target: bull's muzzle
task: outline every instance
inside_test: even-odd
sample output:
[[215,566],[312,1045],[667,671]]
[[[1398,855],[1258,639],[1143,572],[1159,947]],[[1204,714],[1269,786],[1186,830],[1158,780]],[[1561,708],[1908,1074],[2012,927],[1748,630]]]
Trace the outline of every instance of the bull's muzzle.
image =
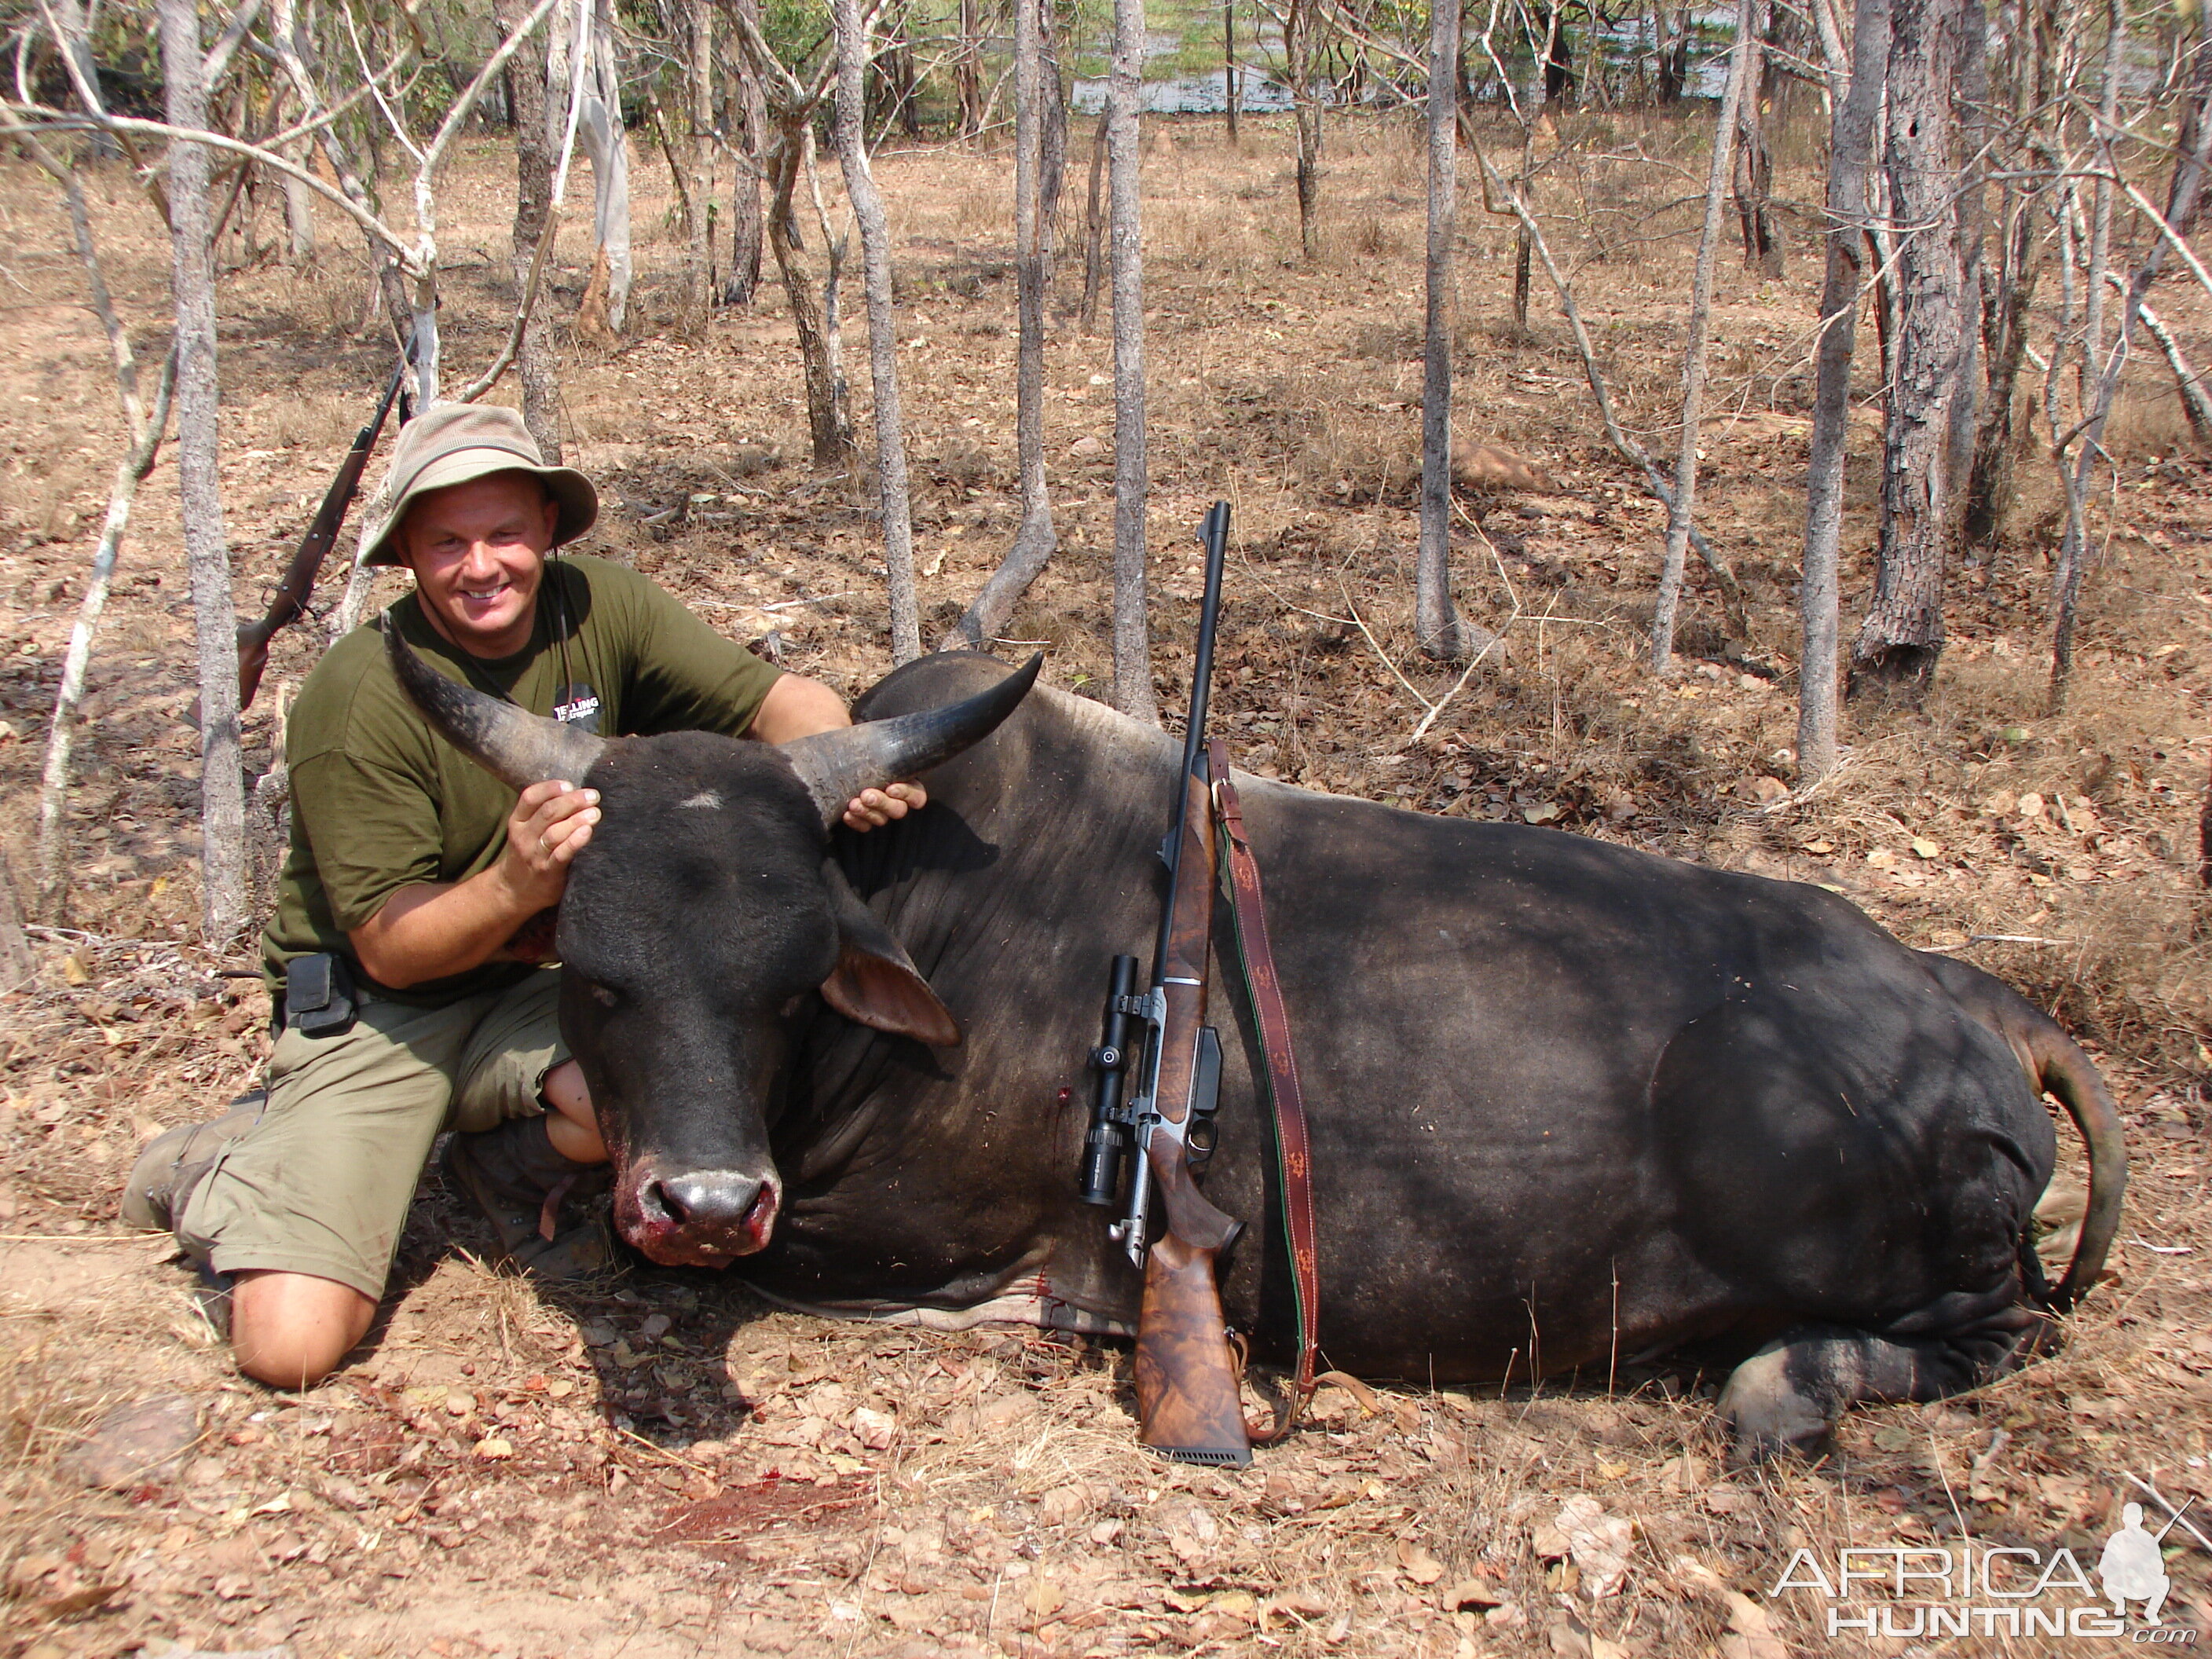
[[664,1172],[647,1167],[633,1169],[617,1192],[614,1217],[624,1238],[655,1262],[665,1266],[722,1267],[737,1257],[757,1252],[768,1243],[780,1206],[780,1187],[776,1178],[723,1170]]

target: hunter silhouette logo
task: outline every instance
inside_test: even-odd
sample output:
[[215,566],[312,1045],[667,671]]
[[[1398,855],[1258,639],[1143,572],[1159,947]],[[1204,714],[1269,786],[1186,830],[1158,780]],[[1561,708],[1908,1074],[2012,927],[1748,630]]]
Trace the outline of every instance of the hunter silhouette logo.
[[2123,1509],[2123,1526],[2107,1540],[2098,1566],[2099,1579],[2117,1617],[2125,1618],[2127,1601],[2144,1601],[2141,1619],[2147,1625],[2154,1625],[2172,1584],[2164,1569],[2160,1544],[2195,1502],[2193,1495],[2155,1536],[2142,1526],[2142,1505],[2130,1502]]
[[[2195,1627],[2158,1624],[2172,1588],[2160,1547],[2196,1503],[2193,1497],[2155,1534],[2143,1526],[2142,1505],[2128,1502],[2097,1559],[2094,1583],[2072,1549],[2061,1546],[2049,1550],[1966,1541],[1941,1547],[1845,1547],[1826,1565],[1808,1549],[1797,1549],[1769,1593],[1811,1590],[1824,1601],[1825,1633],[1832,1638],[1847,1632],[1877,1639],[1905,1640],[1950,1636],[2118,1638],[2140,1644],[2193,1648],[2202,1635]],[[2130,1624],[2130,1605],[2137,1603],[2139,1624]]]

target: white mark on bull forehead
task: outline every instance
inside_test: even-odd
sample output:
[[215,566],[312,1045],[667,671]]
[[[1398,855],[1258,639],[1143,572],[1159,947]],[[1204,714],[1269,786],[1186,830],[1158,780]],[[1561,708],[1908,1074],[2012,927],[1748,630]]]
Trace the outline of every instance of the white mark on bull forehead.
[[722,798],[715,792],[710,789],[702,791],[678,803],[679,808],[718,809],[723,805]]

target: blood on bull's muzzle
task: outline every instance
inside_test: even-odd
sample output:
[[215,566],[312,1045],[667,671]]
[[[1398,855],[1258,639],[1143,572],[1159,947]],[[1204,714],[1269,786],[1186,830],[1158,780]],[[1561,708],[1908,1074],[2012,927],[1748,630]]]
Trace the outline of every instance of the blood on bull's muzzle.
[[719,1267],[763,1249],[769,1241],[781,1204],[781,1185],[773,1172],[765,1176],[725,1170],[662,1170],[648,1161],[624,1170],[616,1193],[615,1219],[623,1237],[654,1262],[665,1266]]

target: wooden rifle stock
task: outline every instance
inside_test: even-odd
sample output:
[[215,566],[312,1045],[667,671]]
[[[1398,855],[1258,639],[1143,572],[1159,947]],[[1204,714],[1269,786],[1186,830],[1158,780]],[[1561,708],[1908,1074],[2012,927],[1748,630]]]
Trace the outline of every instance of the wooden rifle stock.
[[409,362],[404,358],[387,385],[370,422],[359,430],[276,589],[265,615],[258,622],[240,624],[237,629],[240,711],[251,706],[265,668],[270,642],[275,634],[302,616],[321,568],[341,530],[382,427],[408,372]]
[[1252,1448],[1237,1390],[1237,1365],[1221,1317],[1221,1286],[1214,1279],[1214,1250],[1188,1243],[1177,1227],[1152,1241],[1152,1252],[1144,1259],[1144,1306],[1137,1316],[1137,1413],[1141,1421],[1140,1443],[1176,1460],[1241,1468],[1252,1462]]

